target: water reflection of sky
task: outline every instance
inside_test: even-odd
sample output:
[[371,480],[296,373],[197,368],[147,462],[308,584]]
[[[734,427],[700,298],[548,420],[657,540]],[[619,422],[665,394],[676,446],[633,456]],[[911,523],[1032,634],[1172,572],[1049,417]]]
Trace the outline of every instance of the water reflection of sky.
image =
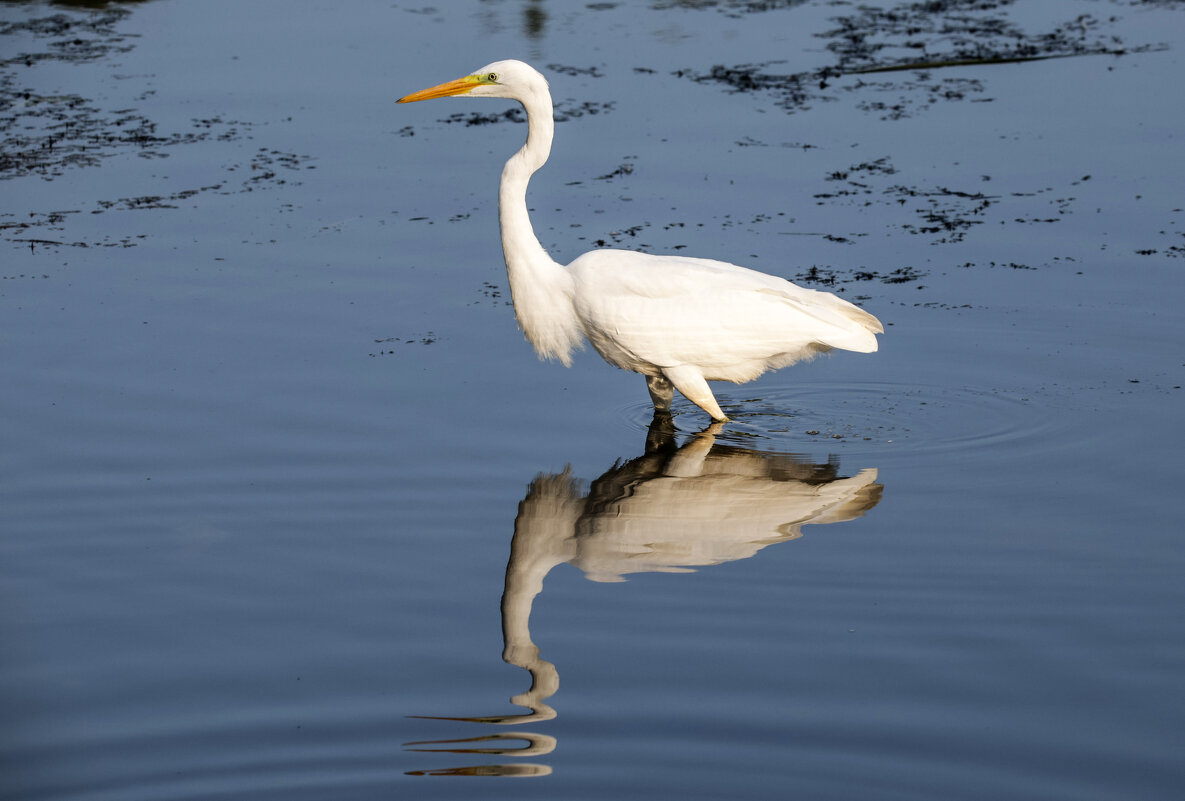
[[[527,786],[561,797],[1164,798],[1181,786],[1181,559],[1174,508],[1181,377],[1181,106],[1163,95],[1180,70],[1181,4],[1070,1],[1040,4],[932,4],[906,28],[871,10],[827,3],[609,3],[499,2],[426,7],[150,2],[87,10],[63,3],[0,6],[4,198],[0,202],[0,642],[2,786],[21,798],[454,796],[458,782],[419,777],[468,765],[514,765],[541,781],[469,783],[470,793],[519,797]],[[524,136],[498,103],[450,103],[410,113],[395,98],[502,57],[525,57],[547,71],[561,117],[552,159],[531,184],[534,226],[561,262],[600,244],[727,259],[857,299],[889,324],[876,356],[824,359],[718,392],[732,422],[710,444],[748,500],[729,522],[794,486],[843,487],[876,468],[887,489],[869,514],[755,554],[745,526],[703,522],[712,491],[692,489],[675,514],[641,514],[654,492],[716,480],[694,471],[702,416],[677,406],[675,438],[641,456],[650,404],[639,381],[584,352],[570,370],[537,361],[513,324],[493,213],[499,169]],[[546,486],[563,517],[544,590],[531,600],[527,649],[504,664],[500,604],[528,509]],[[1047,41],[1056,58],[869,72],[867,66],[1022,50]],[[515,714],[558,713],[499,727],[411,717],[492,714],[517,689]],[[556,667],[563,686],[522,687],[534,656]],[[668,554],[661,542],[723,532],[713,548]],[[783,465],[786,482],[764,482],[754,465]]]

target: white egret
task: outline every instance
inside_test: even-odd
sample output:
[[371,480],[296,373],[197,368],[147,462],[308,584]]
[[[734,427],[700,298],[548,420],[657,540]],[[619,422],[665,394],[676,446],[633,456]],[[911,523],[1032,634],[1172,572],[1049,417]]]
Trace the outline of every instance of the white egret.
[[668,413],[675,388],[717,421],[727,420],[707,384],[710,379],[746,383],[770,369],[778,369],[836,348],[864,353],[877,351],[876,334],[884,331],[876,317],[833,294],[802,288],[783,279],[721,261],[608,249],[588,251],[564,267],[552,259],[537,240],[529,219],[526,196],[529,178],[548,160],[554,133],[553,107],[547,81],[539,72],[521,61],[508,60],[491,63],[470,75],[402,97],[401,103],[451,96],[512,99],[521,103],[529,120],[527,142],[503,167],[499,197],[501,238],[516,319],[540,358],[554,358],[570,367],[572,351],[586,339],[609,364],[644,375],[656,413]]

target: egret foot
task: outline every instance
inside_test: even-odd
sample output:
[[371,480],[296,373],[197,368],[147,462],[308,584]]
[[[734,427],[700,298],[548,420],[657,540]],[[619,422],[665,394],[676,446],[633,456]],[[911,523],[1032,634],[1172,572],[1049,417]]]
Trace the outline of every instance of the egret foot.
[[663,374],[669,383],[689,400],[711,416],[713,420],[720,422],[727,422],[728,418],[724,415],[701,372],[698,368],[688,365],[663,369]]

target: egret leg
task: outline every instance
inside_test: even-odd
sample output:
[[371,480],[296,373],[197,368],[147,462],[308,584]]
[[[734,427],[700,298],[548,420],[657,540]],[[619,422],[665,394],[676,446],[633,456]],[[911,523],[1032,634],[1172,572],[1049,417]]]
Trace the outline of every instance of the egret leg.
[[697,368],[687,365],[663,369],[663,373],[669,383],[689,400],[709,414],[716,421],[724,422],[728,420],[722,411],[701,372]]
[[660,375],[656,376],[646,376],[647,385],[656,413],[669,414],[674,392],[674,386],[666,377]]

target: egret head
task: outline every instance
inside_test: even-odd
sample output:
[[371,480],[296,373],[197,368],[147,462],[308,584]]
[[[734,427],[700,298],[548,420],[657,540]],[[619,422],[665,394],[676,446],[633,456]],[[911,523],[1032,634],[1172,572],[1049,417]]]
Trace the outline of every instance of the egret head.
[[505,98],[520,100],[542,89],[546,90],[548,85],[544,76],[527,64],[516,60],[505,60],[489,64],[467,76],[405,96],[396,102],[402,103],[453,96]]

